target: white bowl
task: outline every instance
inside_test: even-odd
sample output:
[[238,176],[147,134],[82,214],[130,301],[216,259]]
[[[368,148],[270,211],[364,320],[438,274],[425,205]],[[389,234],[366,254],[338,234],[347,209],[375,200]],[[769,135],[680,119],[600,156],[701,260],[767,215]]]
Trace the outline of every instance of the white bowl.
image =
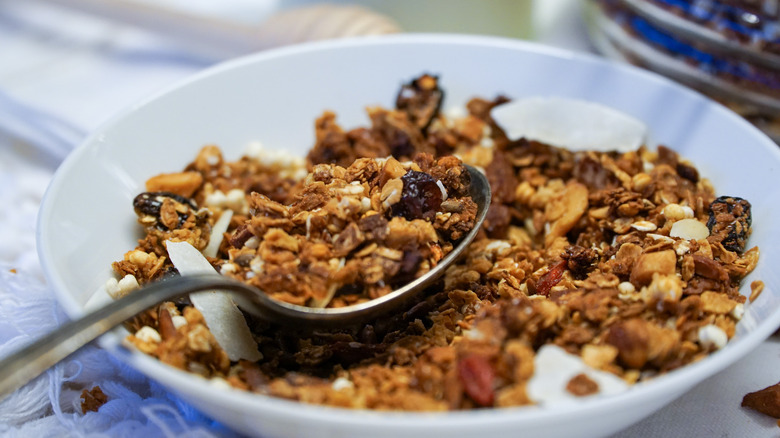
[[216,387],[206,381],[119,346],[115,335],[103,340],[123,360],[170,388],[208,415],[243,433],[273,437],[470,437],[503,436],[522,431],[523,436],[597,436],[614,432],[638,421],[751,351],[780,325],[780,280],[773,267],[780,266],[780,228],[770,221],[780,216],[780,191],[771,190],[780,166],[779,148],[745,120],[704,97],[656,75],[631,67],[517,41],[481,37],[408,35],[382,38],[320,43],[261,53],[214,67],[173,88],[122,113],[89,137],[59,168],[43,201],[38,224],[38,252],[48,279],[70,317],[80,316],[87,298],[111,276],[110,263],[135,246],[139,233],[130,202],[150,176],[184,167],[205,143],[219,144],[229,159],[237,159],[249,141],[260,140],[268,147],[304,154],[313,143],[313,121],[325,108],[336,111],[344,127],[367,123],[363,107],[377,104],[392,106],[399,85],[423,72],[440,73],[448,107],[463,105],[471,96],[493,97],[500,93],[515,98],[536,95],[552,95],[592,100],[621,110],[649,124],[652,144],[667,144],[694,162],[713,182],[718,193],[744,197],[753,203],[754,231],[749,243],[762,249],[759,265],[745,283],[762,278],[767,288],[755,305],[749,305],[734,340],[725,348],[706,359],[647,382],[616,396],[591,398],[566,406],[499,409],[439,414],[366,412],[308,405]]

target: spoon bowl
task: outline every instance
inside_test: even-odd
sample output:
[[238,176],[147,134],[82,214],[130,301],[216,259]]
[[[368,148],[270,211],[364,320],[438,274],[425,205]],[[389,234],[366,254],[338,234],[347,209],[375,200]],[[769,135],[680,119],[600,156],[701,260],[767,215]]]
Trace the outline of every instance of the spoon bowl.
[[466,236],[434,267],[422,276],[384,296],[363,303],[337,308],[319,308],[297,305],[275,300],[264,294],[260,294],[249,301],[243,296],[234,297],[236,304],[246,311],[262,318],[282,324],[294,323],[296,326],[335,327],[363,322],[401,308],[416,298],[439,278],[453,262],[459,258],[477,234],[486,216],[491,198],[491,190],[486,176],[479,170],[469,165],[465,165],[471,177],[470,195],[477,205],[477,213],[474,226]]

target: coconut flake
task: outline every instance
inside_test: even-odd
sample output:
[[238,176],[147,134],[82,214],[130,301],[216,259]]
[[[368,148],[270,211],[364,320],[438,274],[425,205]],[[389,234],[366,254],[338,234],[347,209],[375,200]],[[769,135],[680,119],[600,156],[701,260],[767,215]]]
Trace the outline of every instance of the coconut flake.
[[[242,359],[256,361],[262,358],[244,317],[229,295],[218,291],[207,291],[190,294],[190,300],[203,316],[207,326],[220,346],[224,349],[231,361]],[[166,246],[170,259],[181,275],[211,274],[218,275],[213,267],[203,255],[194,247],[186,242],[178,242],[166,241]]]
[[224,238],[224,234],[228,228],[233,214],[233,210],[225,210],[221,215],[212,228],[208,244],[202,252],[205,257],[215,257]]
[[515,140],[525,138],[572,150],[592,150],[609,151],[614,150],[626,152],[635,150],[644,143],[647,131],[646,125],[633,117],[607,106],[587,101],[557,97],[531,97],[496,106],[491,112],[492,117],[505,132],[510,139]]
[[558,346],[548,344],[540,348],[534,359],[534,374],[527,384],[527,391],[528,397],[538,403],[551,403],[580,400],[584,398],[575,396],[567,391],[566,387],[569,381],[579,374],[584,374],[598,384],[598,395],[605,395],[615,394],[628,389],[628,384],[613,374],[592,368],[586,364],[580,357],[570,354]]

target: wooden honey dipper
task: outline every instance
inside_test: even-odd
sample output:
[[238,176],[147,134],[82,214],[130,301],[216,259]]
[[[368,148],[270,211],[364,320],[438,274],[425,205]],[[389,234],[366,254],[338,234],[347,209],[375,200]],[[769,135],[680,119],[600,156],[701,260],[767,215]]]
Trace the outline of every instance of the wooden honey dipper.
[[163,7],[150,3],[142,3],[130,0],[42,0],[46,2],[148,30],[185,44],[198,52],[220,58],[227,58],[270,48],[303,42],[346,37],[388,34],[400,32],[400,26],[390,18],[358,5],[319,4],[282,10],[258,24],[253,24]]

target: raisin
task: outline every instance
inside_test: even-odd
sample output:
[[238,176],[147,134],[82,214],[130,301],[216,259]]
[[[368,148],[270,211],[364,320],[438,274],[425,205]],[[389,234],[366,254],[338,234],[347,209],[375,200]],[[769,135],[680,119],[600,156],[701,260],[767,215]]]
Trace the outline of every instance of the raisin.
[[242,248],[246,242],[254,235],[249,228],[247,224],[240,224],[235,231],[228,239],[228,243],[235,248]]
[[403,285],[410,282],[416,278],[416,275],[423,258],[419,251],[412,247],[404,249],[402,258],[400,268],[392,282],[396,285]]
[[604,168],[601,162],[590,156],[585,155],[577,161],[573,170],[574,177],[579,181],[586,185],[590,188],[599,190],[612,188],[621,187],[621,183],[614,173]]
[[459,361],[457,367],[458,375],[465,391],[472,400],[481,406],[492,406],[494,399],[494,390],[493,386],[495,378],[495,372],[490,362],[483,356],[475,354],[470,354]]
[[497,203],[492,203],[488,209],[483,228],[489,237],[494,238],[503,238],[505,237],[511,223],[511,210],[505,205]]
[[700,179],[699,174],[696,168],[688,164],[682,163],[677,163],[676,168],[677,173],[682,177],[694,183],[698,183],[699,179]]
[[709,241],[714,243],[719,241],[727,250],[739,253],[744,251],[746,242],[751,230],[752,220],[751,205],[748,201],[741,198],[728,196],[721,196],[713,201],[710,205],[709,220],[708,218],[707,226],[710,231]]
[[490,163],[485,170],[492,192],[492,198],[494,202],[507,203],[512,203],[515,199],[515,188],[519,183],[515,170],[507,155],[499,150],[496,150]]
[[396,100],[396,109],[406,112],[411,122],[422,131],[425,131],[432,121],[438,114],[442,103],[444,94],[438,85],[438,77],[426,74],[424,74],[401,87]]
[[400,201],[393,205],[391,212],[393,216],[402,216],[408,220],[421,219],[432,219],[441,206],[442,200],[442,192],[435,179],[429,174],[412,170],[408,172],[401,178],[403,183],[403,188]]

